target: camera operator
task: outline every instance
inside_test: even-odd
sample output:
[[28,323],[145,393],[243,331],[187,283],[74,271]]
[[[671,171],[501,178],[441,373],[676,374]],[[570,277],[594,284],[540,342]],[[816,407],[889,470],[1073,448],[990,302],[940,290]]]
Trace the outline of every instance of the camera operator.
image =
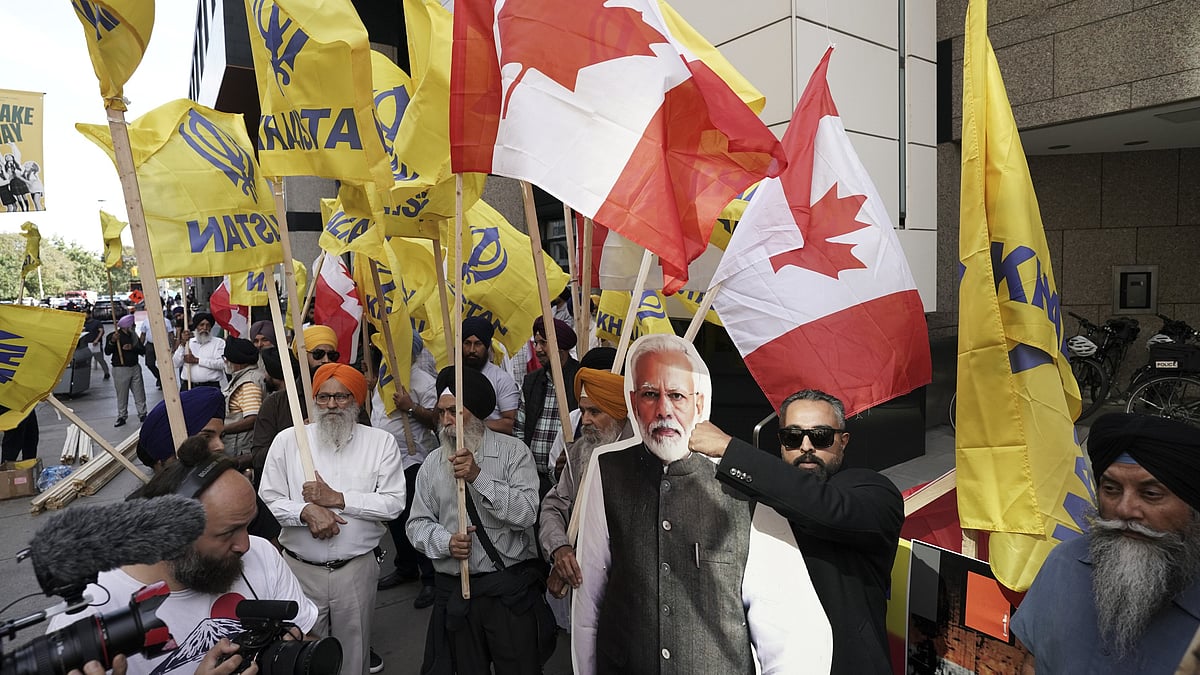
[[[87,613],[103,613],[127,603],[131,593],[148,584],[165,580],[171,592],[156,613],[168,628],[179,647],[151,661],[138,654],[127,659],[129,674],[232,673],[242,661],[227,639],[243,631],[234,611],[240,600],[293,600],[300,606],[294,622],[301,632],[308,632],[316,622],[317,608],[302,592],[299,583],[278,552],[269,542],[246,532],[256,513],[255,489],[225,456],[208,451],[208,438],[192,436],[179,447],[179,461],[171,463],[129,499],[175,494],[197,498],[205,508],[205,532],[178,558],[149,565],[129,565],[99,574],[99,583],[88,588],[90,595],[105,602],[87,609]],[[49,633],[77,620],[80,615],[58,615],[50,622]],[[98,663],[85,666],[85,675],[91,675]]]

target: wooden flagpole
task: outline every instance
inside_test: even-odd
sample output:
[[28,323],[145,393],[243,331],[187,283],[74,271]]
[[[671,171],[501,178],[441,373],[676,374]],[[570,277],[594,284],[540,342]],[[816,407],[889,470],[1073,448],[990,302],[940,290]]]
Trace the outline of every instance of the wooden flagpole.
[[589,347],[589,340],[587,339],[586,320],[581,320],[581,287],[579,283],[581,273],[576,246],[577,239],[574,224],[572,209],[564,203],[563,207],[565,231],[567,241],[568,257],[568,272],[570,279],[568,288],[570,289],[574,324],[573,328],[577,335],[577,341],[576,352],[581,360]]
[[[285,383],[289,407],[293,421],[293,426],[296,430],[296,436],[303,473],[306,481],[315,481],[315,473],[304,416],[300,404],[299,394],[297,390],[295,373],[293,372],[291,358],[280,349],[280,361]],[[284,323],[278,294],[273,290],[267,294],[272,316],[272,320],[278,335],[285,335]],[[313,402],[309,397],[309,411],[315,410]],[[284,268],[290,266],[290,258],[285,258]],[[301,361],[301,372],[306,372],[305,362]]]
[[620,374],[623,368],[625,356],[629,346],[636,317],[636,313],[654,255],[650,250],[645,249],[634,288],[630,293],[630,300],[611,373]]
[[[383,293],[377,261],[368,258],[375,292],[380,313],[381,320],[387,352],[385,356],[396,387],[402,388],[398,366],[396,359],[396,347],[390,327],[389,313],[387,309],[387,300]],[[416,454],[416,445],[407,411],[401,411],[400,419],[406,443],[407,451],[410,456]],[[392,270],[394,274],[399,275],[398,270]],[[408,346],[410,352],[412,347]]]
[[[283,253],[283,272],[289,305],[292,315],[297,355],[301,362],[301,380],[308,409],[313,410],[313,393],[311,375],[305,361],[307,352],[303,335],[303,309],[301,305],[293,268],[291,262],[293,257],[287,223],[282,178],[270,178]],[[286,336],[284,324],[280,323],[277,327],[277,336]],[[315,288],[317,279],[315,275],[311,285]]]
[[85,422],[71,409],[64,404],[52,394],[47,396],[46,401],[70,420],[75,426],[98,444],[115,459],[145,484],[149,482],[150,478],[137,468],[131,461],[118,451],[105,439],[89,425]]
[[[565,443],[571,443],[574,439],[565,387],[557,337],[549,294],[546,270],[535,203],[531,184],[526,181],[520,181],[533,262],[538,288],[550,361],[551,374]],[[531,426],[536,420],[526,420]]]
[[586,349],[579,352],[581,359],[587,349],[591,349],[591,309],[592,245],[594,226],[591,218],[584,218],[584,225],[581,261],[581,310],[583,331],[579,337],[586,345]]
[[[124,111],[107,106],[106,111],[113,144],[114,154],[126,204],[130,229],[138,262],[143,289],[154,289],[153,293],[147,294],[145,302],[149,317],[151,331],[155,344],[170,345],[161,299],[157,291],[158,285],[132,153]],[[187,437],[186,426],[179,395],[179,388],[172,360],[172,350],[166,349],[156,351],[156,361],[161,377],[163,398],[171,429],[173,441],[177,448]]]
[[[110,312],[113,322],[113,328],[115,334],[118,330],[116,313],[115,310],[116,302],[110,267],[106,267],[106,271],[108,283],[110,303]],[[113,338],[117,342],[115,351],[117,352],[120,363],[124,366],[124,359],[123,350],[120,349],[119,338]]]
[[[368,377],[373,376],[378,380],[378,375],[377,364],[374,364],[370,351],[369,324],[365,316],[360,321],[360,334],[362,351],[362,358],[368,373]],[[367,396],[365,403],[367,410],[368,416],[371,416],[372,396]]]
[[[464,237],[465,221],[463,210],[463,179],[461,173],[456,174],[456,211],[454,245],[455,294],[454,303],[454,323],[445,327],[447,335],[453,330],[461,345],[461,330],[463,297],[462,266],[462,246]],[[451,342],[451,355],[455,368],[455,396],[456,400],[455,421],[456,452],[461,452],[464,447],[464,429],[462,412],[464,405],[462,348],[454,349]],[[466,494],[465,480],[459,477],[456,482],[459,534],[466,534],[467,530]],[[470,598],[469,560],[464,559],[460,561],[460,575],[462,596],[465,600]]]
[[[187,276],[183,280],[183,288],[184,296],[183,300],[184,318],[183,322],[184,328],[190,334],[193,319],[190,304],[189,282]],[[185,362],[183,372],[184,379],[187,384],[186,389],[188,390],[193,389],[192,364]],[[181,340],[181,345],[183,348],[185,357],[191,355],[190,348],[190,340]]]
[[[306,317],[311,304],[315,298],[316,283],[321,273],[322,267],[328,253],[322,249],[321,253],[318,257],[314,265],[314,270],[305,295],[301,316]],[[297,331],[302,330],[302,324],[296,324],[293,317],[294,327]]]
[[721,289],[721,283],[717,283],[711,287],[705,292],[704,297],[690,323],[684,336],[687,341],[693,342],[699,330],[705,320],[705,318],[713,303],[715,296]]
[[[435,272],[437,277],[440,302],[440,307],[443,323],[443,331],[446,348],[447,359],[453,363],[454,341],[452,331],[457,330],[451,326],[448,295],[446,290],[447,280],[442,253],[440,235],[435,234],[433,241],[433,248],[435,267]],[[456,234],[450,241],[455,241],[458,235]],[[457,216],[461,219],[462,215],[460,212]]]

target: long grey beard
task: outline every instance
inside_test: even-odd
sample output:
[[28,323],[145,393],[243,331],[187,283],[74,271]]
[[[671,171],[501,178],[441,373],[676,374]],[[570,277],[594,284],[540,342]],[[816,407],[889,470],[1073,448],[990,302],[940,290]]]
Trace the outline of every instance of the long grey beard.
[[568,456],[572,461],[574,471],[580,476],[589,464],[594,450],[598,447],[615,442],[620,436],[621,427],[613,424],[614,428],[611,432],[597,429],[589,430],[585,428],[581,430],[581,434],[570,446]]
[[[1193,518],[1182,534],[1154,530],[1132,521],[1093,518],[1089,537],[1089,548],[1093,564],[1093,589],[1100,635],[1111,643],[1118,659],[1129,654],[1157,613],[1165,607],[1200,576],[1200,515],[1193,511]],[[1122,534],[1126,529],[1153,538],[1148,541],[1131,538]]]
[[341,448],[349,439],[357,420],[359,409],[357,403],[351,403],[340,409],[322,410],[316,418],[317,436],[323,446]]
[[[464,423],[464,447],[477,454],[481,447],[486,426],[483,421],[476,419],[466,419]],[[449,454],[453,454],[456,450],[455,425],[443,426],[439,433],[442,447],[447,449]]]

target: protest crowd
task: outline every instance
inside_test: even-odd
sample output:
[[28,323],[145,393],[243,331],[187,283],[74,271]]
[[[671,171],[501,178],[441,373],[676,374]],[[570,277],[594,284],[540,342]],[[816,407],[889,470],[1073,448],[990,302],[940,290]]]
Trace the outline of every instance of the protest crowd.
[[[906,656],[928,649],[950,673],[947,640],[904,611],[924,604],[939,630],[960,612],[979,648],[1016,673],[1200,673],[1200,431],[1172,417],[1113,412],[1094,420],[1085,450],[1074,433],[1082,398],[1065,352],[1050,257],[1024,162],[999,152],[996,138],[1017,136],[987,37],[986,3],[970,2],[963,84],[999,95],[964,97],[955,550],[978,566],[962,600],[919,597],[911,499],[855,452],[854,416],[931,383],[931,358],[922,300],[883,202],[847,137],[826,79],[833,47],[819,61],[781,140],[759,120],[764,98],[665,3],[630,0],[629,24],[605,38],[614,58],[590,66],[629,86],[628,98],[590,93],[581,74],[562,75],[563,56],[520,27],[567,25],[580,11],[561,3],[457,1],[454,15],[432,0],[404,0],[411,73],[376,51],[349,1],[246,0],[261,115],[253,142],[243,119],[181,98],[125,124],[121,92],[155,20],[135,3],[118,13],[76,2],[112,125],[76,125],[121,168],[126,195],[143,191],[129,217],[145,289],[163,278],[220,278],[208,299],[174,308],[150,292],[143,314],[112,315],[113,330],[63,310],[0,306],[0,385],[0,430],[36,444],[37,416],[76,346],[96,345],[117,393],[116,428],[138,421],[136,455],[146,472],[130,503],[179,495],[203,506],[204,532],[177,554],[99,572],[85,616],[118,611],[149,586],[170,589],[157,612],[171,643],[79,664],[86,675],[263,672],[381,673],[379,592],[414,583],[414,609],[429,609],[424,642],[400,650],[424,675],[539,675],[559,648],[579,675],[686,673],[905,673]],[[716,384],[695,337],[705,322],[724,331],[779,421],[776,436],[753,443],[747,431],[713,423]],[[317,176],[338,180],[337,197],[323,200],[318,258],[309,266],[293,259],[282,177]],[[245,600],[290,601],[283,650],[250,651],[245,642]],[[569,252],[565,269],[542,249],[532,184],[563,202]],[[527,222],[517,228],[481,197],[489,176],[521,180]],[[1020,241],[1039,277],[1032,302],[992,264],[1009,241]],[[566,138],[580,156],[616,156],[582,169],[560,159]],[[104,241],[119,248],[123,223],[103,214]],[[147,410],[143,362],[165,399]],[[40,265],[32,222],[22,277]],[[56,614],[47,630],[69,627],[80,615]],[[982,593],[1001,614],[978,619]],[[1026,179],[1016,189],[996,177],[1011,171]]]

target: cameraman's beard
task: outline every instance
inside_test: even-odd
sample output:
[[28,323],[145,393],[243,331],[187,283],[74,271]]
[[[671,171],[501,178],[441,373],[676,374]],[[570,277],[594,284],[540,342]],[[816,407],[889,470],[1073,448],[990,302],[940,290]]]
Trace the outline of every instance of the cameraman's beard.
[[[1193,510],[1193,517],[1182,533],[1157,531],[1134,521],[1092,518],[1089,536],[1089,549],[1093,563],[1093,585],[1100,635],[1111,643],[1118,658],[1128,654],[1142,636],[1153,618],[1200,575],[1200,516]],[[1126,536],[1126,530],[1145,536],[1146,540]]]
[[[649,451],[657,456],[665,465],[686,458],[691,451],[688,446],[691,432],[695,426],[686,430],[675,419],[663,419],[653,421],[642,429],[643,442]],[[654,432],[660,429],[674,430],[676,434],[662,434],[656,437]]]
[[[476,418],[464,419],[464,447],[477,454],[480,449],[486,427],[484,422]],[[439,431],[439,437],[443,448],[447,449],[449,453],[455,452],[456,446],[455,425],[451,424],[442,427]]]
[[242,575],[243,565],[241,556],[210,557],[200,553],[194,547],[188,547],[186,553],[180,558],[171,562],[173,577],[183,586],[199,593],[214,594],[227,592]]
[[325,446],[339,448],[347,442],[357,422],[359,407],[356,402],[350,402],[341,408],[334,408],[321,410],[316,417],[316,422],[318,440]]

